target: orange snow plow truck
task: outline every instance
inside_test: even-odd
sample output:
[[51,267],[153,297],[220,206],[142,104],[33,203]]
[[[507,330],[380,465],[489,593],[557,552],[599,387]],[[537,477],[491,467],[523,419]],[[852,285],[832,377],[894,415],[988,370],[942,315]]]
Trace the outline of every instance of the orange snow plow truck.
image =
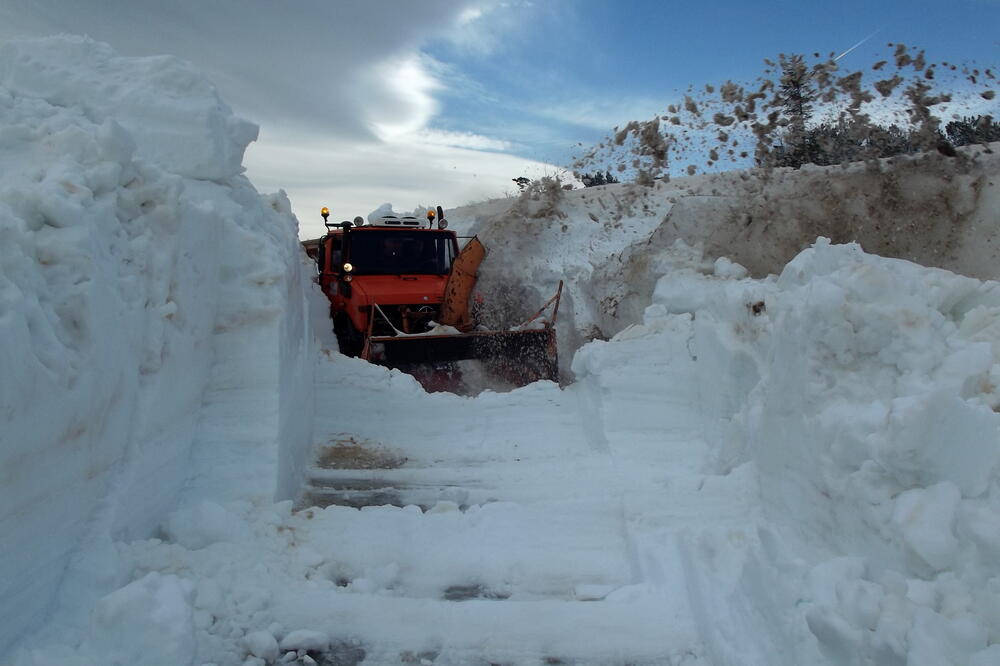
[[304,243],[308,253],[316,259],[321,288],[329,300],[333,327],[342,353],[413,374],[427,387],[429,378],[454,373],[455,361],[478,359],[509,382],[520,385],[539,379],[559,380],[555,325],[562,288],[531,318],[507,330],[481,330],[469,306],[478,268],[487,251],[475,236],[460,249],[458,234],[448,229],[441,206],[427,212],[426,222],[411,216],[386,215],[367,224],[360,217],[337,224],[329,222],[328,208],[321,211],[328,232],[322,238]]

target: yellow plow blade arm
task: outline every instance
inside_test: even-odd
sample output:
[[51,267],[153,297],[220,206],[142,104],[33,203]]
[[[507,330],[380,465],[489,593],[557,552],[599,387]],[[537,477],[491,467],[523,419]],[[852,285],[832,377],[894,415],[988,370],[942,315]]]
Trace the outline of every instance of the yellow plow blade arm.
[[441,307],[439,323],[450,326],[462,331],[469,331],[473,325],[469,309],[469,299],[476,283],[476,273],[486,254],[485,248],[477,238],[473,238],[466,245],[453,262],[451,274],[445,288],[444,301]]

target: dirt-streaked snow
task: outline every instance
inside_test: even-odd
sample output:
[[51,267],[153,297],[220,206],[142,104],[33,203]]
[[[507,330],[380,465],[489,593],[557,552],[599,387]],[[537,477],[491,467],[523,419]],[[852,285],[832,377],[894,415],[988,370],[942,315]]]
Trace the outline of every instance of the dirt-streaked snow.
[[[981,276],[996,228],[995,158],[973,150],[964,163],[919,158],[894,166],[771,174],[723,175],[638,188],[618,185],[570,193],[544,188],[523,199],[448,212],[454,226],[476,230],[491,249],[480,287],[493,311],[511,317],[544,303],[561,278],[568,286],[560,317],[565,386],[544,381],[506,393],[426,394],[410,376],[340,356],[294,240],[294,223],[281,196],[261,198],[230,166],[239,120],[208,123],[224,150],[193,172],[162,146],[163,134],[134,132],[125,121],[162,97],[148,92],[195,76],[174,60],[126,60],[89,41],[63,38],[0,47],[0,147],[0,302],[2,426],[0,520],[8,546],[0,557],[0,659],[21,666],[115,664],[258,666],[274,663],[816,665],[829,664],[995,664],[1000,652],[1000,286],[811,236],[840,218],[879,177],[908,203],[893,209],[868,196],[878,220],[897,220],[932,240],[893,236],[893,249],[915,247],[927,264],[949,213],[915,204],[923,191],[967,222],[941,263]],[[180,147],[199,140],[209,88],[196,84],[162,115]],[[118,81],[118,105],[92,102],[86,81]],[[734,211],[749,213],[752,223],[734,226]]]

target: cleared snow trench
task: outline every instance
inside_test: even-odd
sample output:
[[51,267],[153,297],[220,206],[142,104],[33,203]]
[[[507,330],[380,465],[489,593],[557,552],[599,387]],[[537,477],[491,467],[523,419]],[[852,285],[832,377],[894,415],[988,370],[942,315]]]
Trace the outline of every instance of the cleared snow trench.
[[[413,378],[323,349],[315,358],[313,453],[298,511],[290,501],[189,501],[166,519],[160,539],[115,544],[123,586],[99,601],[81,643],[24,652],[17,665],[112,663],[243,665],[298,663],[786,665],[856,663],[992,664],[997,651],[989,640],[996,565],[980,557],[994,545],[995,499],[982,485],[995,477],[998,378],[991,345],[982,344],[1000,313],[996,285],[866,255],[856,247],[819,243],[796,259],[777,280],[722,279],[695,273],[675,273],[660,282],[640,324],[580,349],[572,360],[576,382],[564,388],[544,381],[504,394],[485,392],[474,398],[424,391]],[[940,455],[940,434],[921,420],[927,411],[948,422],[967,412],[948,450],[962,455]],[[895,429],[920,428],[918,435],[886,437],[882,401],[893,400]],[[222,416],[254,424],[252,404]]]
[[318,376],[316,421],[317,460],[308,472],[305,492],[297,524],[308,526],[308,541],[329,598],[317,599],[312,625],[334,626],[336,650],[362,648],[369,663],[398,663],[409,654],[443,664],[516,663],[710,664],[687,594],[682,547],[689,531],[720,530],[736,545],[754,539],[753,478],[745,473],[709,480],[701,473],[708,450],[702,439],[692,359],[686,345],[691,321],[683,320],[654,339],[660,352],[650,359],[648,339],[591,352],[592,364],[642,363],[644,370],[623,376],[598,370],[564,391],[544,381],[507,394],[484,393],[476,398],[424,393],[410,377],[333,354],[326,354]]

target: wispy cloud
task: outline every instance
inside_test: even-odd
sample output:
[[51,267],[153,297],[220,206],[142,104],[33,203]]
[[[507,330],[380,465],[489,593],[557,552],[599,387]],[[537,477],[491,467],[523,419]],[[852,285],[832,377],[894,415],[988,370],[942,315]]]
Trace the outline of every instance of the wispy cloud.
[[543,118],[606,132],[617,126],[633,120],[645,120],[664,113],[669,102],[666,98],[661,99],[645,96],[602,94],[597,91],[581,91],[573,97],[559,99],[532,109],[533,113]]
[[411,136],[418,143],[430,145],[448,146],[483,151],[511,151],[515,146],[511,142],[468,132],[459,132],[429,129],[422,129]]
[[517,30],[535,9],[535,4],[527,0],[494,0],[480,2],[466,7],[460,11],[454,24],[448,31],[445,38],[452,44],[466,53],[482,56],[490,54],[497,50],[511,34]]

